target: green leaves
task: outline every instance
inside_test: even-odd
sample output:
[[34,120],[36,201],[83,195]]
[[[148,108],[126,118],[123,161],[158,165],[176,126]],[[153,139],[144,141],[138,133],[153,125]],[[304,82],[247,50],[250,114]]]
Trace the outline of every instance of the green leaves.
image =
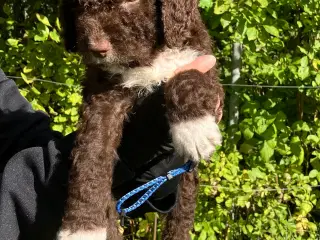
[[275,26],[269,25],[263,25],[264,29],[270,34],[277,37],[281,37],[279,35],[279,31]]
[[[52,120],[51,125],[54,131],[59,131],[65,134],[73,132],[76,128],[79,117],[77,110],[81,101],[80,87],[69,87],[62,85],[56,85],[55,82],[78,85],[84,73],[84,66],[81,64],[79,56],[69,54],[64,51],[64,47],[61,43],[60,34],[61,27],[59,22],[56,17],[51,18],[39,13],[32,13],[32,21],[19,22],[14,19],[15,15],[11,15],[11,6],[4,5],[9,17],[1,19],[1,29],[7,30],[0,32],[1,37],[0,42],[0,66],[7,74],[21,78],[16,80],[21,92],[31,103],[35,109],[47,112],[50,116]],[[54,24],[50,23],[49,19],[56,19]],[[42,79],[47,82],[37,81],[34,79]],[[68,69],[62,72],[59,69]]]
[[7,44],[11,46],[12,47],[17,48],[18,46],[19,40],[10,38],[8,39],[7,40]]
[[303,131],[307,132],[311,130],[308,124],[308,123],[305,122],[300,120],[301,121],[295,121],[297,122],[293,123],[292,128],[292,130],[297,131]]
[[60,37],[56,30],[55,29],[49,33],[50,38],[56,42],[59,43],[60,41]]
[[291,151],[294,155],[294,157],[292,161],[292,163],[298,163],[296,164],[301,165],[303,163],[304,159],[304,148],[303,150],[302,144],[299,137],[297,136],[293,136],[295,137],[292,137],[290,145]]
[[[320,178],[320,137],[319,110],[320,94],[319,90],[299,90],[299,94],[294,89],[244,88],[231,89],[227,88],[228,94],[237,94],[241,100],[239,126],[233,126],[237,136],[232,140],[228,138],[231,129],[223,129],[225,144],[220,151],[220,158],[215,158],[213,164],[200,171],[204,171],[202,181],[220,186],[218,188],[204,193],[209,200],[200,197],[204,206],[199,206],[197,224],[211,221],[216,228],[216,239],[316,239],[316,226],[311,216],[319,195],[315,197],[310,186],[318,185]],[[319,30],[319,20],[320,3],[313,1],[292,1],[248,0],[232,2],[214,0],[211,8],[207,2],[204,17],[209,16],[207,23],[217,43],[216,55],[221,63],[221,78],[224,83],[229,83],[231,75],[231,47],[233,42],[241,42],[245,48],[242,55],[241,83],[268,85],[307,85],[320,86],[320,62],[319,57],[320,45],[315,28]],[[235,175],[229,168],[230,163],[240,168]],[[206,211],[210,207],[215,211],[215,215],[209,217]],[[233,220],[231,216],[240,212],[240,217]],[[228,223],[228,228],[221,228],[221,222]],[[231,231],[225,229],[237,229],[237,236]]]
[[263,160],[267,162],[268,162],[273,155],[274,153],[274,148],[273,148],[269,145],[267,141],[264,141],[263,145],[260,151],[260,154]]
[[25,74],[21,72],[22,73],[20,73],[23,80],[28,84],[32,83],[33,82],[30,78],[29,80],[28,78]]
[[2,9],[4,13],[8,16],[10,16],[12,13],[12,5],[7,3],[5,4],[4,4]]
[[78,105],[82,102],[82,98],[79,94],[75,93],[74,93],[70,95],[68,99],[68,100],[73,106],[77,106]]
[[37,19],[45,25],[50,27],[51,26],[49,21],[47,17],[42,15],[38,13],[36,13],[36,15]]
[[254,132],[249,129],[251,128],[245,128],[243,131],[244,138],[248,140],[252,138],[254,136]]
[[267,7],[269,3],[268,4],[268,0],[258,0],[256,1],[260,4],[261,8],[266,8]]
[[230,13],[226,13],[222,15],[220,19],[221,24],[223,28],[226,28],[231,23],[232,17]]
[[257,31],[256,27],[248,27],[246,33],[247,36],[249,41],[250,41],[254,40],[258,38],[258,29]]
[[309,213],[312,209],[313,207],[312,203],[308,202],[309,201],[305,201],[301,203],[300,207],[301,215],[306,216],[308,212]]
[[213,5],[213,4],[212,0],[200,0],[199,5],[199,7],[206,9],[208,9],[212,7]]
[[315,169],[314,169],[310,171],[309,176],[311,178],[316,178],[318,176],[319,172]]
[[228,11],[229,7],[230,8],[232,1],[233,0],[217,0],[216,2],[215,0],[214,13],[215,14],[219,15],[224,13],[224,12]]

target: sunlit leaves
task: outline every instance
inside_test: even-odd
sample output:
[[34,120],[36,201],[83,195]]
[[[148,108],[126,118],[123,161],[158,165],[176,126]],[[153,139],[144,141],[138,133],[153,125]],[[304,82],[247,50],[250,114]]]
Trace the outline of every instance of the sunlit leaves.
[[11,39],[7,39],[7,44],[11,46],[12,47],[16,47],[14,48],[18,47],[19,40],[18,39],[14,39],[10,38]]
[[274,148],[273,148],[269,145],[267,141],[264,141],[264,143],[260,151],[261,156],[264,161],[268,162],[273,155],[274,153]]
[[260,5],[262,8],[266,8],[267,7],[269,3],[268,4],[268,0],[257,0],[257,1]]
[[257,31],[256,27],[248,27],[246,33],[249,41],[251,41],[257,39],[258,35],[258,29]]
[[42,15],[38,13],[36,15],[37,19],[45,25],[47,26],[51,26],[49,21],[47,17]]
[[227,11],[228,11],[231,5],[232,1],[233,0],[218,0],[216,1],[215,2],[214,9],[214,13],[218,15],[222,14]]
[[56,30],[55,29],[49,33],[50,38],[56,42],[59,43],[60,41],[60,37]]
[[206,9],[209,9],[211,6],[212,8],[213,2],[212,0],[201,0],[199,3],[199,7]]
[[[298,235],[303,239],[315,239],[317,228],[311,216],[317,200],[312,193],[310,186],[318,185],[320,178],[320,148],[320,125],[318,121],[320,90],[299,91],[292,89],[237,88],[232,90],[226,89],[230,94],[238,93],[241,98],[239,123],[232,141],[228,139],[230,130],[226,130],[224,137],[225,141],[222,151],[226,151],[226,158],[215,159],[212,173],[206,170],[203,179],[222,186],[213,192],[217,198],[212,197],[212,209],[217,210],[213,221],[217,229],[216,234],[222,239],[228,238],[269,239],[297,239]],[[223,82],[229,83],[231,75],[231,55],[233,42],[239,42],[243,44],[241,83],[268,85],[305,85],[320,86],[320,59],[319,55],[320,45],[318,29],[319,23],[320,1],[298,1],[248,0],[232,2],[214,0],[211,8],[206,8],[206,16],[215,13],[210,19],[218,19],[207,23],[214,29],[213,34],[219,50],[215,52],[221,64]],[[229,170],[223,170],[229,162],[240,167],[237,177],[232,176]],[[228,222],[231,232],[224,234],[226,229],[217,226],[221,222]],[[240,219],[233,221],[232,215],[238,211],[244,211]],[[234,225],[240,232],[238,236],[233,235]],[[289,203],[296,209],[289,214]],[[250,197],[250,191],[256,191],[254,197]],[[284,186],[290,190],[279,190]],[[270,216],[275,216],[277,220],[271,220]],[[271,187],[272,191],[262,190]],[[224,207],[227,211],[220,211]],[[244,209],[251,211],[249,214]],[[197,221],[205,221],[201,218]]]
[[274,36],[279,37],[279,31],[275,26],[269,25],[263,25],[264,29],[269,33]]
[[[0,54],[0,66],[6,73],[18,77],[22,79],[15,79],[20,88],[21,93],[29,100],[35,109],[45,111],[51,116],[52,122],[52,128],[65,134],[70,133],[75,130],[79,119],[77,110],[81,101],[80,88],[76,87],[83,75],[84,68],[80,61],[79,56],[66,53],[61,42],[60,34],[61,28],[60,23],[57,17],[53,18],[37,13],[33,13],[34,22],[16,22],[13,16],[1,19],[1,28],[8,30],[5,32],[1,32],[2,36],[6,36],[5,41],[0,40],[0,51],[6,54]],[[13,30],[18,27],[24,31],[18,36]],[[72,86],[58,85],[54,84],[54,82],[70,84]],[[12,10],[10,6],[5,5],[6,12],[8,13]],[[49,19],[56,19],[54,23],[50,23]],[[59,70],[64,68],[64,72]]]

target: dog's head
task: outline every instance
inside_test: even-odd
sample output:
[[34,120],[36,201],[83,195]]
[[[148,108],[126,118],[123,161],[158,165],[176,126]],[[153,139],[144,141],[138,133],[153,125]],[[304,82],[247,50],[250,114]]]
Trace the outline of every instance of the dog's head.
[[83,56],[86,64],[102,65],[111,64],[141,64],[148,60],[153,53],[157,42],[157,31],[156,8],[153,0],[64,0],[62,11],[65,44],[68,51],[79,51]]
[[103,66],[113,64],[113,65],[136,66],[149,64],[158,48],[164,45],[171,47],[179,47],[190,42],[192,36],[192,32],[198,31],[197,18],[200,19],[197,7],[197,0],[62,0],[62,22],[64,30],[64,39],[67,50],[80,52],[83,56],[86,64],[102,65]]

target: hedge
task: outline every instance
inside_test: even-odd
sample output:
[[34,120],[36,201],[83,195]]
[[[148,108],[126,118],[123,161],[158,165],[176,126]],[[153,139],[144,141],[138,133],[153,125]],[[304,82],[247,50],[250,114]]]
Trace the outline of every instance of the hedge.
[[[226,85],[226,100],[223,120],[220,125],[224,138],[223,144],[209,162],[202,162],[200,167],[201,185],[194,228],[191,234],[192,239],[208,240],[223,239],[317,239],[320,215],[319,211],[320,151],[320,122],[319,118],[320,84],[320,1],[314,0],[201,0],[199,4],[203,18],[215,42],[215,51],[221,71],[221,82],[227,84],[231,82],[232,72],[232,43],[240,43],[243,47],[240,84],[251,85],[244,87],[233,87]],[[79,56],[65,52],[60,35],[61,28],[57,15],[57,2],[52,0],[45,3],[39,1],[7,0],[1,6],[0,28],[0,66],[7,75],[21,77],[16,79],[22,94],[30,101],[35,108],[46,111],[52,118],[52,128],[65,134],[75,131],[78,118],[78,107],[81,102],[79,82],[84,74],[84,67]],[[152,239],[155,214],[148,214],[146,218],[133,221],[130,227],[124,230],[129,239]],[[239,112],[239,122],[230,126],[229,112]],[[235,97],[235,104],[229,105],[230,99]],[[161,231],[158,229],[156,238],[160,239]],[[58,84],[40,81],[41,79],[54,82]]]

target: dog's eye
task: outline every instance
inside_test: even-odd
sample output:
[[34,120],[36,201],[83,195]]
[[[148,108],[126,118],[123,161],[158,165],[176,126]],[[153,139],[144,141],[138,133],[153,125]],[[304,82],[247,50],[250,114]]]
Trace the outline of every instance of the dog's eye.
[[122,8],[128,11],[130,11],[134,9],[139,6],[140,0],[126,0],[128,1],[124,1],[121,5]]

